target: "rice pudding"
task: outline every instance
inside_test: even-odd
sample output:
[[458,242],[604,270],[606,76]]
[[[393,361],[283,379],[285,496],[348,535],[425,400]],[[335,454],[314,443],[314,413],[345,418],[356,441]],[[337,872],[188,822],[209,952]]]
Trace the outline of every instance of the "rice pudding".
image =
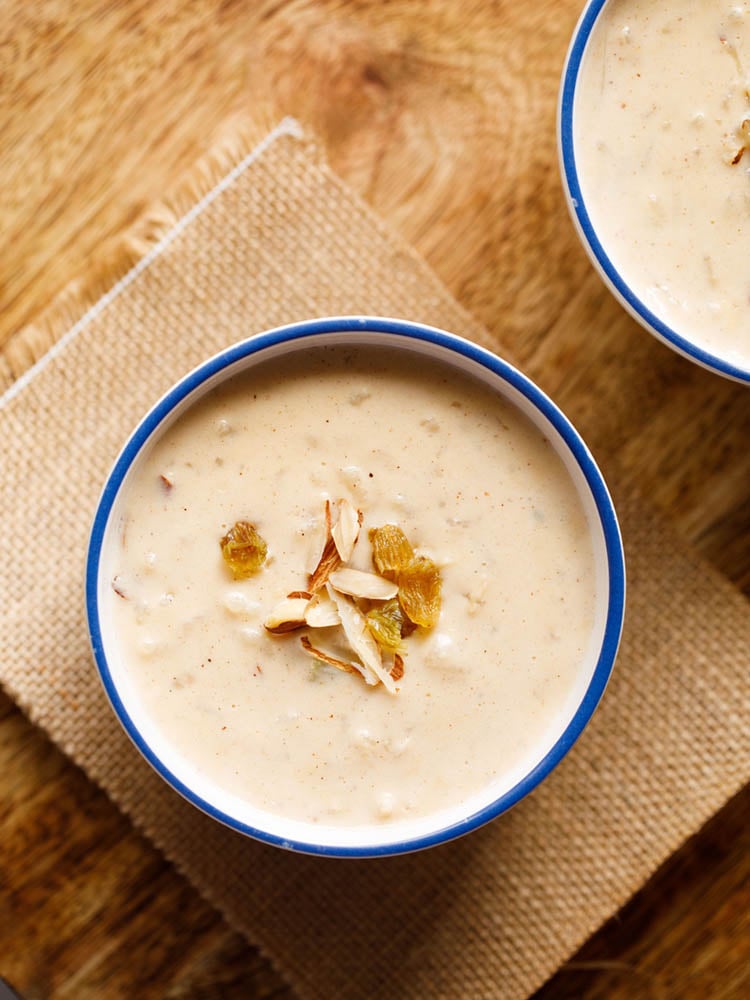
[[[376,346],[325,346],[264,362],[214,388],[173,421],[135,463],[124,484],[101,564],[111,583],[101,601],[121,651],[123,682],[173,756],[222,791],[269,813],[320,824],[352,826],[427,816],[472,797],[492,783],[511,788],[559,737],[590,681],[596,586],[591,529],[575,485],[549,442],[525,416],[477,380],[435,360]],[[329,666],[303,648],[302,641],[356,661],[338,626],[304,627],[276,634],[267,627],[281,598],[306,593],[326,543],[326,507],[361,512],[361,525],[345,569],[382,578],[373,562],[373,530],[395,524],[414,547],[415,557],[440,569],[439,612],[429,627],[410,628],[399,646],[402,669],[395,683],[368,683],[361,673]],[[268,549],[258,569],[236,580],[221,547],[237,523],[252,524]]]
[[580,64],[573,114],[573,142],[580,187],[592,225],[614,267],[646,307],[676,333],[706,351],[750,372],[750,261],[747,221],[750,216],[750,3],[733,0],[704,0],[686,5],[683,0],[608,0],[594,24]]

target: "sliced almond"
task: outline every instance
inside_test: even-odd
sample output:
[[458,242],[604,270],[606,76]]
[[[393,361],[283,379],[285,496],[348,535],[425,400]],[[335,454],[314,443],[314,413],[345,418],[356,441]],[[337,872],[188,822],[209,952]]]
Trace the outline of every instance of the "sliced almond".
[[324,509],[325,515],[326,535],[329,536],[331,535],[332,527],[332,515],[331,504],[329,500],[326,500]]
[[328,537],[324,549],[317,566],[309,580],[309,590],[313,594],[325,585],[332,571],[336,569],[341,563],[341,559],[335,545],[332,537]]
[[343,660],[337,658],[313,646],[308,636],[302,636],[300,639],[301,644],[305,650],[307,652],[316,659],[345,672],[352,673],[358,673],[360,672],[355,665]]
[[304,541],[304,550],[302,568],[308,577],[313,573],[319,562],[321,553],[328,537],[328,529],[324,520],[319,517],[306,522],[300,532],[300,536]]
[[273,634],[283,634],[293,631],[306,625],[305,614],[309,601],[305,597],[286,598],[278,603],[270,613],[264,623],[264,627]]
[[337,504],[338,510],[338,519],[332,530],[332,535],[337,550],[342,561],[346,562],[350,559],[357,541],[364,514],[355,508],[350,501],[344,498],[339,500]]
[[395,597],[398,592],[398,584],[375,574],[350,568],[342,568],[330,573],[329,582],[337,591],[354,597],[385,601]]
[[391,678],[389,672],[384,668],[379,647],[368,628],[366,618],[356,606],[351,598],[338,592],[328,583],[327,592],[336,605],[340,617],[343,630],[347,640],[366,670],[380,680],[391,694],[396,694],[395,682]]
[[326,538],[321,556],[315,569],[310,576],[308,588],[312,594],[324,586],[329,577],[330,573],[340,565],[341,559],[332,535],[331,520],[331,508],[330,501],[326,500],[325,510],[326,526]]
[[390,676],[395,683],[401,680],[404,675],[404,662],[402,657],[397,652],[394,656],[394,661],[393,666],[390,672]]
[[304,599],[308,601],[312,598],[312,594],[306,591],[292,591],[287,596],[288,599]]
[[317,593],[308,603],[305,613],[305,620],[308,626],[316,628],[334,627],[340,625],[340,618],[335,604],[325,593]]

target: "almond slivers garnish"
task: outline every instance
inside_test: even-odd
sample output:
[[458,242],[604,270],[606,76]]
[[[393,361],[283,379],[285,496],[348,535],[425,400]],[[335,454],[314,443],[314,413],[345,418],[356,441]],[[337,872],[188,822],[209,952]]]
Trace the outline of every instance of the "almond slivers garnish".
[[322,628],[340,626],[340,618],[335,603],[326,594],[318,593],[309,601],[305,613],[305,620],[308,626],[315,628]]
[[326,500],[325,512],[326,520],[326,537],[323,549],[317,566],[310,576],[308,589],[313,594],[325,584],[331,572],[340,565],[342,561],[333,538],[331,523],[331,508],[330,501]]
[[375,572],[361,570],[348,565],[358,541],[364,514],[345,498],[333,503],[326,499],[324,522],[325,536],[320,557],[309,579],[307,590],[293,590],[273,610],[265,622],[267,631],[280,636],[302,628],[340,630],[330,633],[337,646],[344,640],[341,656],[314,647],[307,634],[300,639],[306,652],[320,661],[345,672],[357,672],[373,687],[381,683],[390,694],[397,694],[404,674],[404,642],[418,627],[432,628],[440,617],[442,579],[438,566],[431,558],[417,553],[401,528],[392,522],[370,530],[368,534]]
[[328,537],[324,549],[319,562],[315,570],[311,575],[309,581],[309,589],[313,594],[324,586],[329,577],[331,572],[341,564],[341,560],[332,537]]
[[306,625],[305,614],[309,601],[307,597],[296,597],[294,598],[286,598],[278,603],[269,615],[264,623],[264,627],[273,634],[283,634],[293,631]]
[[397,652],[394,656],[394,663],[390,673],[391,678],[397,683],[404,675],[404,662],[402,657]]
[[338,553],[342,561],[346,562],[350,559],[357,541],[363,518],[363,512],[358,510],[346,499],[340,499],[337,504],[338,510],[338,519],[331,532]]
[[343,630],[347,640],[364,667],[378,678],[390,693],[396,694],[395,684],[384,667],[379,647],[368,628],[366,618],[350,597],[339,593],[328,583],[327,592],[336,605],[340,617]]
[[301,636],[300,641],[303,648],[315,659],[334,667],[342,671],[350,673],[359,672],[354,664],[339,659],[313,646],[308,636]]
[[375,574],[350,568],[340,568],[330,574],[329,579],[330,584],[339,592],[357,598],[386,601],[396,596],[399,586],[395,583]]

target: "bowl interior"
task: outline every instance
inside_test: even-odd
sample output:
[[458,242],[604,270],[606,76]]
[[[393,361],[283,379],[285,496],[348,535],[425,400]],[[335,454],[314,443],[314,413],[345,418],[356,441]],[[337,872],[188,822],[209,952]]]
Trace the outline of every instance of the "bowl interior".
[[[584,727],[604,690],[619,642],[624,604],[624,570],[620,537],[614,512],[602,478],[580,437],[547,397],[515,369],[474,345],[437,330],[394,321],[344,319],[303,324],[255,337],[222,353],[191,373],[154,407],[125,446],[104,489],[93,527],[88,566],[87,599],[90,628],[95,656],[108,697],[128,734],[156,770],[182,795],[216,819],[267,842],[307,852],[351,856],[397,853],[445,841],[485,822],[517,802],[559,761]],[[263,811],[217,787],[167,743],[145,711],[129,677],[105,601],[112,578],[110,560],[112,534],[117,530],[123,497],[141,457],[173,421],[219,383],[259,363],[322,344],[346,345],[354,340],[361,345],[388,343],[416,357],[427,355],[474,377],[505,398],[548,438],[573,481],[590,528],[594,554],[595,622],[576,683],[557,725],[520,765],[470,798],[425,818],[346,828],[294,821]]]

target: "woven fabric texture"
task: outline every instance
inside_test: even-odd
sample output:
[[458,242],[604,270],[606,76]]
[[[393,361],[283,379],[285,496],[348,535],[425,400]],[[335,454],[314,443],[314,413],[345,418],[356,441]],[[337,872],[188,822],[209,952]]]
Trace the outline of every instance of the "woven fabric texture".
[[[163,784],[128,743],[105,699],[89,651],[81,587],[88,531],[103,479],[131,427],[168,386],[208,354],[260,330],[311,316],[361,313],[400,316],[440,326],[499,349],[499,345],[454,302],[415,253],[395,239],[337,179],[292,124],[280,129],[189,220],[170,232],[139,270],[130,276],[0,403],[1,503],[6,531],[0,570],[0,618],[4,640],[0,679],[19,704],[110,796],[222,913],[272,958],[302,998],[522,998],[534,990],[694,831],[747,781],[750,743],[746,709],[737,702],[750,660],[750,610],[744,598],[688,552],[669,527],[629,490],[615,485],[629,568],[629,603],[623,644],[611,685],[589,728],[564,762],[538,790],[504,817],[461,841],[417,855],[363,863],[300,857],[244,839],[201,815]],[[56,544],[36,547],[33,562],[15,539],[32,539],[38,531]]]

